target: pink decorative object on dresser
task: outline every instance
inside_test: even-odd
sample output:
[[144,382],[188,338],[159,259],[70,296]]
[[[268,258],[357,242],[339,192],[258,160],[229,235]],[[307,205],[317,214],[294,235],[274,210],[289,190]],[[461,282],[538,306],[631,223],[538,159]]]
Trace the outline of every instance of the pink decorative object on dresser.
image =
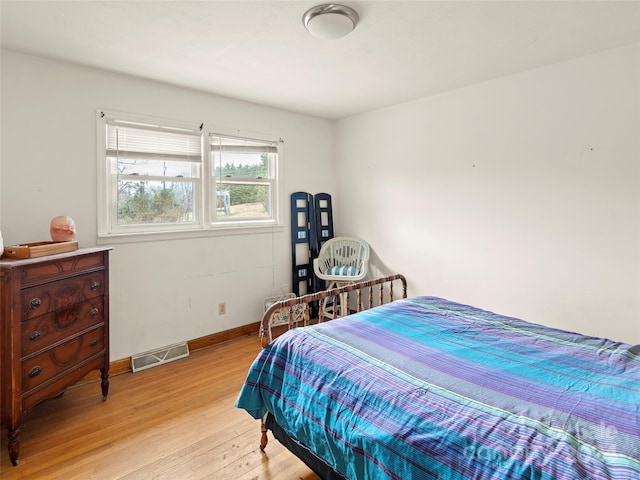
[[75,222],[70,216],[55,216],[50,223],[50,231],[51,239],[55,242],[66,242],[75,240],[76,232]]

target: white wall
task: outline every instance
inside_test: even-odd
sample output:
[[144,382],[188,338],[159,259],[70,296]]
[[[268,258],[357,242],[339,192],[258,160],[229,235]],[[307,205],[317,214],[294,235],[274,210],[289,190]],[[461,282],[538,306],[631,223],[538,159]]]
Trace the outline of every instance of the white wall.
[[[1,105],[0,226],[6,245],[49,239],[49,220],[56,215],[68,215],[75,219],[80,247],[96,246],[96,108],[102,108],[276,135],[284,139],[284,225],[289,225],[289,196],[293,191],[332,192],[334,182],[327,164],[333,160],[333,124],[328,121],[167,85],[2,50]],[[184,340],[188,340],[261,320],[264,297],[281,293],[282,285],[291,283],[289,229],[285,228],[273,233],[113,245],[111,257],[111,360]],[[217,304],[224,301],[227,305],[227,315],[218,316]]]
[[411,295],[436,295],[535,322],[632,343],[640,343],[640,43],[599,54],[557,64],[339,121],[336,144],[339,173],[337,232],[361,236],[372,244],[374,268],[407,274]]

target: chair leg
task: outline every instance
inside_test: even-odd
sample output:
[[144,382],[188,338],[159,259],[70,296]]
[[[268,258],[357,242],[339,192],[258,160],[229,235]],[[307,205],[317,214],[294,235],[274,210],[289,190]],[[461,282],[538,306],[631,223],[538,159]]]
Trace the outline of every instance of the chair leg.
[[[333,312],[336,307],[337,299],[333,298],[333,304],[328,309],[329,297],[325,297],[322,301],[323,303],[322,307],[323,313],[323,318],[319,318],[319,321],[323,321],[326,319],[330,320],[334,318]],[[325,290],[329,290],[337,287],[338,283],[335,281],[331,281],[329,285]]]
[[[333,299],[333,305],[327,309],[327,305],[329,301],[329,297],[325,297],[322,301],[323,318],[319,318],[319,321],[324,321],[324,319],[332,319],[334,310],[337,306],[338,300],[340,305],[338,312],[338,316],[341,317],[347,316],[349,313],[347,302],[348,293],[343,293],[339,295],[339,301],[337,297]],[[353,283],[348,281],[342,282],[336,281],[332,281],[326,289],[327,290],[344,286]]]

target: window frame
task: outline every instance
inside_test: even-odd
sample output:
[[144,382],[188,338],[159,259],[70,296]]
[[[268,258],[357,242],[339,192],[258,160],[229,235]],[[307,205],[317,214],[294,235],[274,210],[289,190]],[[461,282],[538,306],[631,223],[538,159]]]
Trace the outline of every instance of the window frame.
[[[239,220],[232,218],[219,217],[217,213],[217,196],[218,190],[217,185],[222,185],[269,186],[269,208],[273,213],[273,202],[274,192],[277,186],[277,167],[279,154],[277,142],[260,139],[243,137],[236,135],[223,135],[218,132],[208,134],[210,171],[211,191],[215,191],[216,195],[209,196],[211,212],[210,218],[212,222],[228,224],[250,222],[250,221],[259,222],[270,221],[273,216],[272,212],[268,219],[260,217],[251,217],[246,220]],[[212,137],[227,140],[235,140],[239,142],[260,143],[260,146],[249,146],[243,150],[242,147],[227,147],[227,151],[231,149],[246,153],[253,149],[257,151],[261,150],[269,156],[269,160],[267,166],[267,177],[247,177],[226,175],[222,177],[222,157],[220,167],[221,177],[215,175],[216,168],[212,145]],[[269,151],[274,148],[276,149],[275,156],[271,157],[272,152]],[[220,146],[220,156],[225,151],[224,147]]]
[[[137,241],[172,239],[253,233],[265,233],[284,229],[281,220],[282,176],[281,171],[283,149],[283,142],[280,137],[272,135],[219,127],[207,127],[201,122],[188,123],[169,119],[102,109],[96,110],[97,139],[97,244]],[[199,133],[202,153],[198,178],[193,178],[194,201],[194,223],[189,225],[168,223],[156,224],[118,225],[117,218],[118,186],[118,173],[112,170],[112,163],[107,154],[107,122],[134,123],[146,125],[159,125],[172,129],[184,130]],[[271,214],[269,218],[252,218],[244,219],[222,218],[216,214],[216,178],[213,174],[214,167],[210,144],[212,136],[241,139],[273,145],[276,149],[275,154],[268,162],[271,190],[270,200]],[[241,183],[265,182],[265,180],[240,178]]]

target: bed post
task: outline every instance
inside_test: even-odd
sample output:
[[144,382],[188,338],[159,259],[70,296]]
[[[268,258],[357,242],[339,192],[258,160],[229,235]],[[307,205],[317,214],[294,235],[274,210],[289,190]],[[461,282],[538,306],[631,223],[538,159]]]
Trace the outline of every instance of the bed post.
[[267,429],[265,425],[265,420],[264,416],[261,420],[261,434],[260,449],[263,453],[268,443],[267,430]]

